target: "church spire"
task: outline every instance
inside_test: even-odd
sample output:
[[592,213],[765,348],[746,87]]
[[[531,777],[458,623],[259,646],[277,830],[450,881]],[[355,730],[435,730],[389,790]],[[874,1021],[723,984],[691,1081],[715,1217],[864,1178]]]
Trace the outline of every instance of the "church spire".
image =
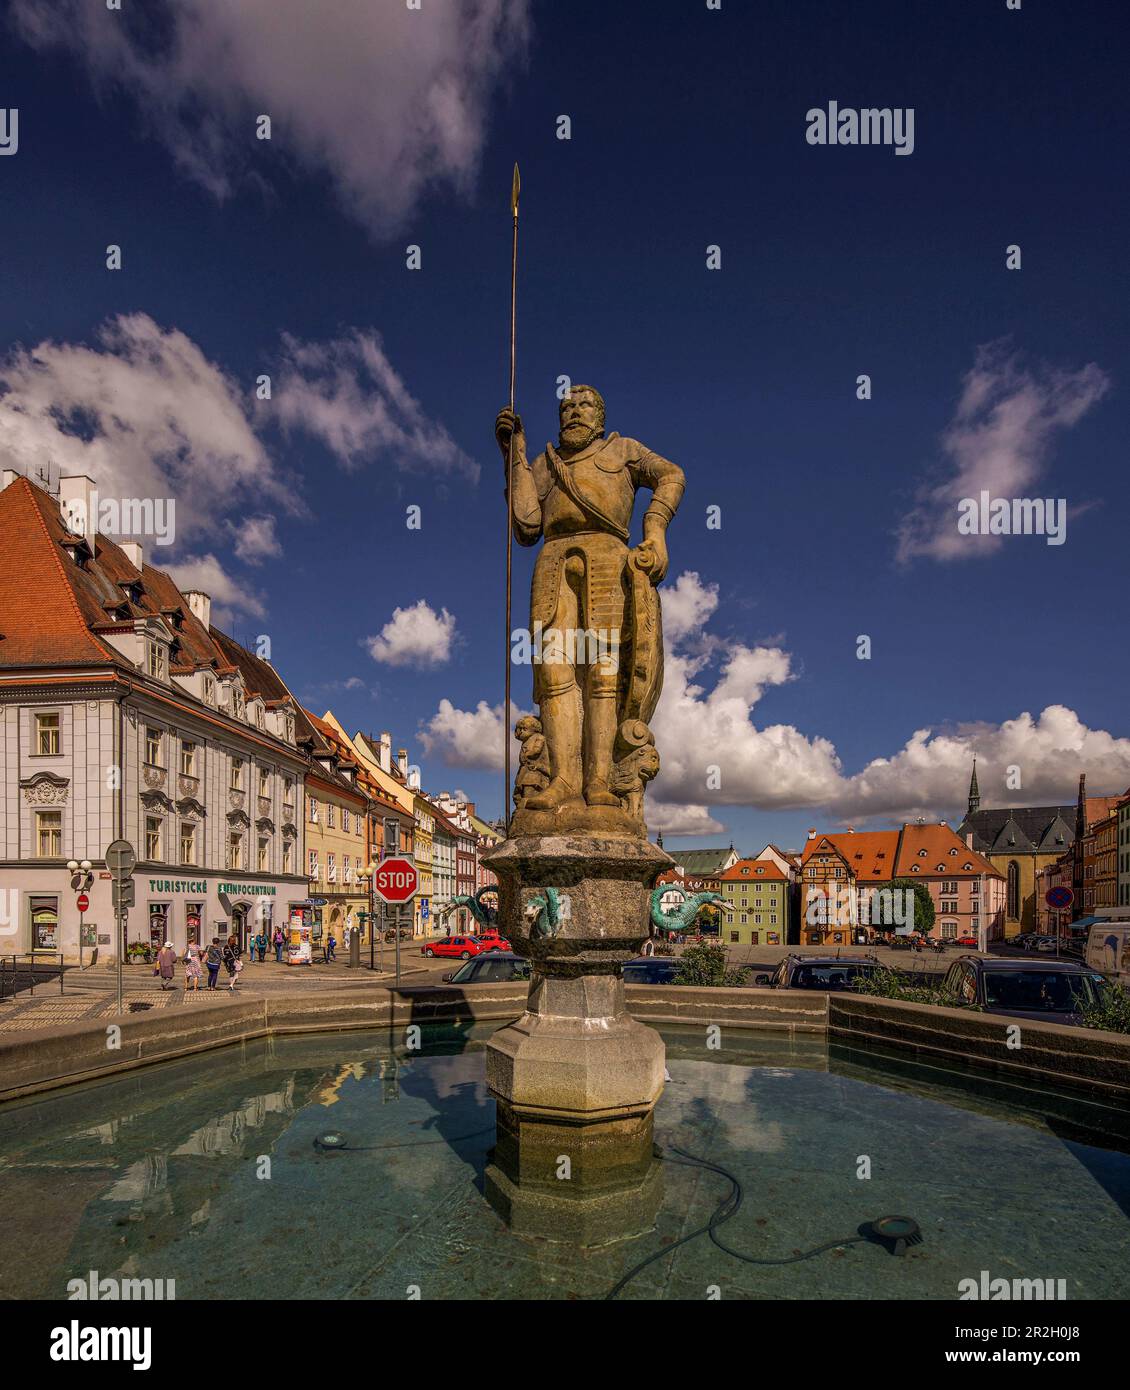
[[973,758],[973,766],[969,789],[967,816],[971,816],[978,811],[980,803],[980,797],[976,771],[976,757]]

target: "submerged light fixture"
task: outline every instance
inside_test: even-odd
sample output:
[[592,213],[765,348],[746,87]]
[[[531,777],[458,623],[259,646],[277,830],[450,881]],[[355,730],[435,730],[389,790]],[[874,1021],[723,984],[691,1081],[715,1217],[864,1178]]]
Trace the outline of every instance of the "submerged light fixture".
[[919,1226],[911,1217],[890,1215],[878,1218],[862,1227],[860,1232],[882,1245],[894,1256],[903,1256],[909,1246],[922,1243],[923,1237]]

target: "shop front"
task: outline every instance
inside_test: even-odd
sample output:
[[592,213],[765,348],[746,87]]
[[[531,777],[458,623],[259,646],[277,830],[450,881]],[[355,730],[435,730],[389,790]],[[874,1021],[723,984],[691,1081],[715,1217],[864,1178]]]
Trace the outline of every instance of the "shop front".
[[[156,948],[169,939],[180,954],[190,942],[209,944],[214,936],[222,940],[234,935],[244,953],[249,950],[251,941],[261,933],[270,945],[276,922],[286,926],[292,904],[306,903],[306,880],[235,880],[215,875],[176,879],[137,874],[136,879],[137,905],[130,915],[129,942],[140,940]],[[142,913],[144,917],[143,933],[138,930]]]

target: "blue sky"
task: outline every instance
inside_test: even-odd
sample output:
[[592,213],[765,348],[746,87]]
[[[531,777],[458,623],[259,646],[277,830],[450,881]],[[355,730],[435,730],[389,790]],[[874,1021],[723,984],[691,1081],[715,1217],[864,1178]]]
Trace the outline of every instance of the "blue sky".
[[[275,664],[309,706],[408,747],[429,790],[463,788],[490,815],[499,810],[504,514],[492,419],[506,398],[510,166],[522,168],[518,399],[533,444],[556,437],[556,377],[595,382],[608,402],[608,425],[684,466],[689,488],[670,533],[668,692],[655,725],[665,766],[651,793],[649,821],[672,844],[799,844],[806,829],[959,814],[974,751],[985,804],[1070,801],[1079,770],[1096,793],[1130,786],[1126,630],[1126,118],[1116,5],[1095,3],[809,3],[505,3],[339,5],[326,12],[296,0],[189,0],[146,21],[90,3],[16,0],[0,55],[0,106],[19,108],[19,150],[0,162],[7,227],[0,315],[0,451],[28,470],[46,458],[118,489],[167,490],[179,500],[177,545],[149,555],[213,592],[241,641],[269,634]],[[995,496],[1066,498],[1067,539],[956,537],[956,501],[983,486]],[[806,111],[839,106],[914,108],[914,151],[807,144]],[[516,550],[515,619],[523,621],[533,552]],[[515,671],[515,701],[529,709],[529,668]],[[108,244],[122,246],[122,270],[105,269]],[[272,376],[272,400],[254,400],[259,375]],[[254,139],[261,113],[272,116],[271,141]],[[1004,268],[1009,244],[1021,247],[1021,270]],[[706,270],[707,246],[721,247],[722,269]],[[422,269],[406,269],[407,245],[420,246]]]

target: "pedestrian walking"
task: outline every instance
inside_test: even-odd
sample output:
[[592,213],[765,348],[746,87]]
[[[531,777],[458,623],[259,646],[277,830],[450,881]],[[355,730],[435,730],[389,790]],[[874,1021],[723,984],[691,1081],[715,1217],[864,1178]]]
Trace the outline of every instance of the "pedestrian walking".
[[214,936],[207,950],[205,961],[208,972],[208,981],[207,988],[214,991],[217,987],[217,979],[222,960],[222,953],[219,938]]
[[281,963],[283,950],[285,939],[281,928],[276,928],[274,935],[274,942],[276,962]]
[[198,992],[200,980],[202,976],[201,955],[201,947],[195,942],[189,942],[184,956],[185,972],[185,987],[186,991]]
[[221,958],[229,978],[229,991],[234,992],[236,988],[243,965],[241,954],[237,938],[233,935],[229,937],[221,953]]
[[336,942],[334,935],[331,931],[327,940],[326,953],[326,957],[327,963],[335,960]]
[[174,979],[175,975],[176,953],[171,941],[166,940],[158,953],[156,971],[160,974],[162,991],[166,991],[175,987]]

